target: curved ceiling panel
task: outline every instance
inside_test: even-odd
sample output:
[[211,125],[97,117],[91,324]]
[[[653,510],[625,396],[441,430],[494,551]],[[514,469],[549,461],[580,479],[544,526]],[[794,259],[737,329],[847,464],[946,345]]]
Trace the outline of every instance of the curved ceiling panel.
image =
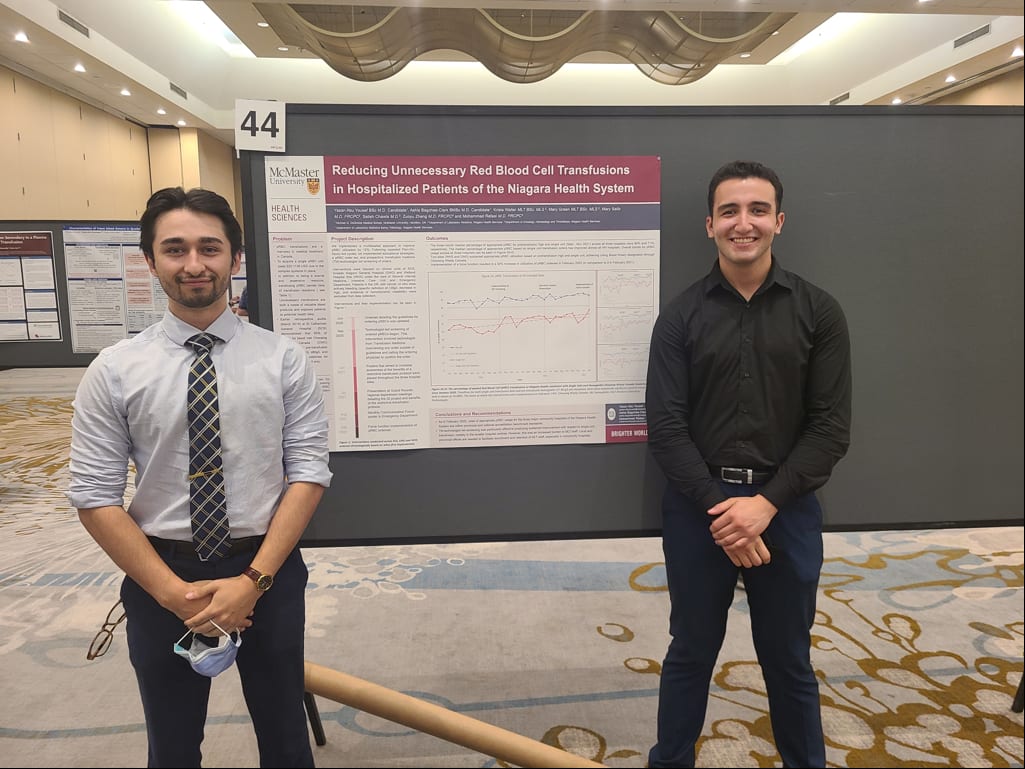
[[632,63],[651,79],[664,84],[679,85],[697,81],[726,58],[753,49],[795,15],[791,13],[766,13],[562,10],[402,7],[258,3],[257,7],[283,42],[317,54],[340,74],[358,81],[379,81],[397,74],[412,60],[433,50],[456,50],[478,60],[495,75],[510,82],[527,83],[540,81],[554,74],[566,63],[588,53],[612,53]]

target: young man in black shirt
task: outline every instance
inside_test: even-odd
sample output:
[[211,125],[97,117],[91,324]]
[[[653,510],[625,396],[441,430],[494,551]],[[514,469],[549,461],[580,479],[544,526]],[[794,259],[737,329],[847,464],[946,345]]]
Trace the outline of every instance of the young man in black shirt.
[[668,479],[663,502],[663,543],[671,605],[669,646],[661,672],[657,742],[649,752],[649,767],[694,767],[696,743],[703,727],[711,678],[726,631],[728,613],[741,569],[750,610],[753,641],[765,681],[775,742],[786,767],[825,767],[825,753],[818,685],[810,659],[810,631],[814,621],[818,581],[822,562],[822,513],[814,491],[823,485],[849,446],[851,403],[850,339],[840,304],[826,292],[783,268],[772,252],[773,239],[783,228],[782,185],[775,171],[759,163],[736,160],[715,172],[708,188],[707,235],[716,242],[718,257],[710,272],[663,308],[656,322],[650,347],[646,397],[650,450]]

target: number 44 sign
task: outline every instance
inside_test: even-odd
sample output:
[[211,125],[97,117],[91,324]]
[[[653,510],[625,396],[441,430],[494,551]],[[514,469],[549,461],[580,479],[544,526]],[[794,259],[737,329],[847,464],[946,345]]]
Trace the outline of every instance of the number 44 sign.
[[234,129],[236,150],[250,150],[270,152],[285,152],[285,106],[283,102],[254,100],[235,100],[235,122]]

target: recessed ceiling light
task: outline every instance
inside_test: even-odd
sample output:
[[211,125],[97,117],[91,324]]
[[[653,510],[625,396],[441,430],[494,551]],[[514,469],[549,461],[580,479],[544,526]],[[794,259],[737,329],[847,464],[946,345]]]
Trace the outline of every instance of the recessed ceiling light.
[[899,97],[895,97],[891,100],[891,104],[896,105],[898,105],[902,103],[902,99]]
[[952,74],[949,74],[945,79],[946,84],[947,83],[952,83],[956,82],[957,78]]
[[286,52],[289,50],[287,46],[279,46],[278,45],[277,50],[282,52]]
[[745,52],[740,54],[740,58],[745,59],[750,57],[752,53],[748,52]]
[[270,26],[266,21],[259,21],[261,22],[257,22],[257,26],[262,28],[266,28]]
[[181,126],[185,126],[186,124],[185,120],[181,119],[180,118],[177,122],[177,125]]
[[73,69],[77,72],[82,73],[86,72],[86,70],[84,66],[80,63],[76,63],[76,64]]
[[1012,52],[1011,56],[1017,58],[1023,57],[1023,51],[1022,46],[1016,45]]
[[166,115],[166,110],[161,107],[156,110],[158,115]]
[[131,92],[126,88],[122,88],[120,91],[120,95],[124,96],[126,97],[131,96]]
[[26,43],[30,41],[27,36],[22,30],[16,33],[14,38],[16,42],[21,42]]

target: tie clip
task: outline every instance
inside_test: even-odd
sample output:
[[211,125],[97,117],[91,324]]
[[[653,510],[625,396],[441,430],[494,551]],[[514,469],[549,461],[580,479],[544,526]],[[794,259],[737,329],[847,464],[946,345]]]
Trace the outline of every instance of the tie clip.
[[207,477],[211,477],[217,474],[222,471],[216,470],[212,470],[210,471],[203,471],[195,473],[188,475],[188,480],[193,480]]

